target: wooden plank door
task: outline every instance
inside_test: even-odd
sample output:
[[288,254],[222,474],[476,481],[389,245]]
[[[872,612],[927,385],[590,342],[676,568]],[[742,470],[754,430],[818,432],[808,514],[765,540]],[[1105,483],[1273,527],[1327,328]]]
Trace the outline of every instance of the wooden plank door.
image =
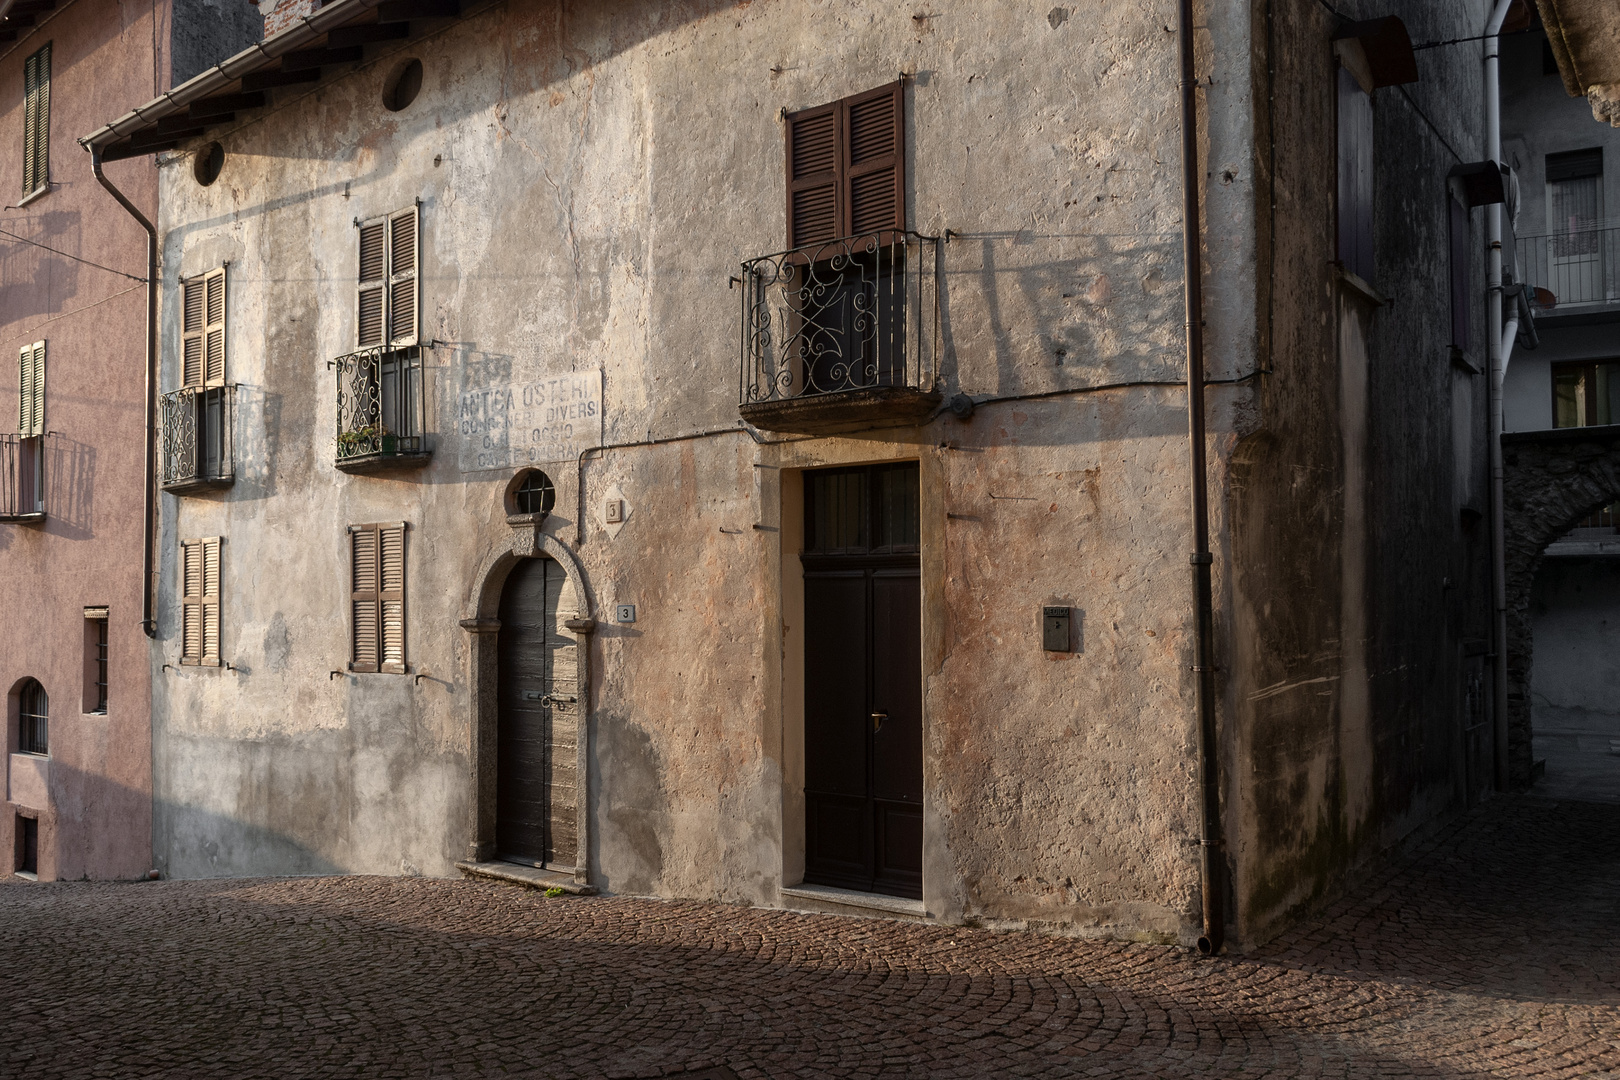
[[575,643],[558,628],[558,607],[565,575],[550,559],[522,560],[507,578],[500,606],[498,701],[496,846],[499,858],[511,862],[571,870],[577,851],[576,795],[578,708],[575,696]]
[[920,568],[917,548],[916,465],[818,471],[806,475],[806,536],[803,556],[805,597],[806,882],[911,897],[921,897],[922,803],[922,746]]

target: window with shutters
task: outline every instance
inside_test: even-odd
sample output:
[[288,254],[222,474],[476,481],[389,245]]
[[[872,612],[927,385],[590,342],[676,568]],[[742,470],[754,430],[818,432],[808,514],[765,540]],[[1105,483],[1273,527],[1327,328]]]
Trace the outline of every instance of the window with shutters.
[[[785,116],[786,251],[744,261],[741,408],[747,420],[780,430],[810,430],[781,424],[801,423],[774,407],[788,400],[856,392],[868,399],[889,399],[883,408],[892,413],[898,396],[885,391],[931,392],[934,380],[933,331],[937,319],[932,280],[938,241],[907,230],[904,85],[898,82]],[[836,423],[860,419],[844,415]]]
[[349,526],[349,566],[351,590],[351,642],[349,670],[356,672],[406,673],[405,544],[406,522],[393,522]]
[[1370,285],[1374,283],[1374,163],[1373,154],[1374,120],[1372,100],[1348,68],[1340,66],[1337,72],[1337,257],[1342,267]]
[[19,354],[19,390],[16,434],[0,435],[0,521],[31,521],[43,518],[45,511],[45,438],[46,342],[42,340],[21,347]]
[[165,490],[175,493],[230,485],[234,479],[233,425],[236,388],[227,382],[227,267],[180,282],[181,345],[177,367],[178,387],[164,395],[160,404],[159,478]]
[[220,666],[221,613],[220,609],[221,537],[214,537],[182,541],[180,566],[182,606],[181,619],[181,663],[185,665]]
[[49,186],[49,131],[51,46],[47,44],[24,61],[24,125],[22,163],[23,168],[22,193],[25,198],[43,192]]
[[420,345],[419,205],[399,212],[357,224],[356,350],[332,362],[337,376],[337,466],[353,472],[424,463],[429,456],[422,436],[422,377]]

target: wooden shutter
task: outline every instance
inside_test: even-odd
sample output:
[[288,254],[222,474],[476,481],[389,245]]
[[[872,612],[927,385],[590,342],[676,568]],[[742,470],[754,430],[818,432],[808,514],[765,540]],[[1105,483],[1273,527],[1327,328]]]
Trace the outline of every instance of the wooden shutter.
[[376,525],[350,526],[351,566],[351,615],[352,621],[350,670],[358,672],[376,672],[378,668],[378,538]]
[[404,522],[378,526],[380,636],[379,667],[382,672],[405,673],[405,605]]
[[45,434],[44,405],[46,374],[46,343],[42,340],[21,348],[19,358],[19,399],[18,432],[24,436],[41,436]]
[[786,118],[788,243],[791,249],[852,235],[905,229],[904,108],[903,82],[898,81],[827,105],[791,114]]
[[1337,122],[1338,191],[1337,208],[1338,258],[1343,267],[1370,283],[1374,282],[1373,219],[1374,202],[1373,151],[1374,127],[1372,101],[1347,68],[1338,69]]
[[903,83],[897,82],[849,99],[845,103],[847,140],[846,195],[849,235],[863,235],[888,230],[904,230],[904,175]]
[[387,294],[388,222],[383,220],[363,224],[359,231],[359,276],[357,310],[357,347],[362,349],[383,345],[385,332],[385,299]]
[[207,297],[206,278],[198,277],[182,283],[182,344],[181,385],[185,388],[199,387],[203,384],[207,329]]
[[23,169],[23,193],[26,197],[48,184],[50,75],[50,45],[47,45],[25,60],[24,78],[25,86]]
[[206,385],[214,387],[223,386],[225,381],[226,353],[226,270],[222,268],[207,275],[204,280],[205,302],[205,319],[204,380]]
[[1471,316],[1471,223],[1469,209],[1453,195],[1448,195],[1449,281],[1452,347],[1459,350],[1468,350]]
[[191,665],[220,666],[220,621],[221,537],[186,540],[181,545],[182,612],[181,625],[181,663]]
[[419,283],[418,262],[419,208],[414,205],[407,210],[391,216],[388,221],[388,292],[387,305],[388,343],[394,347],[404,347],[416,344],[418,337]]
[[788,247],[793,248],[834,239],[844,234],[838,196],[841,187],[842,161],[838,103],[791,114],[786,119],[788,193],[787,199]]

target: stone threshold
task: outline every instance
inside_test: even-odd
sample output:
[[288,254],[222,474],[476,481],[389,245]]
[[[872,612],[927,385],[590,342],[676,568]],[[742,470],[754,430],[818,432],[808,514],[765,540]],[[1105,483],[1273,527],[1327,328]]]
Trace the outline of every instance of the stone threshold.
[[580,896],[597,895],[596,886],[578,883],[572,874],[558,871],[489,860],[489,862],[458,862],[454,865],[467,878],[493,880],[539,890],[560,889],[566,894]]
[[894,918],[923,921],[931,919],[924,901],[812,884],[783,886],[780,891],[784,905],[794,909],[823,913]]

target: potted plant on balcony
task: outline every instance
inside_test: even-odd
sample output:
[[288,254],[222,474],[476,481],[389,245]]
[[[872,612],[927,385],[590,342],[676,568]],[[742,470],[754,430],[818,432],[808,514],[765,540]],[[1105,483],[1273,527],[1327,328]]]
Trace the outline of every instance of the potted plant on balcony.
[[338,433],[336,439],[338,458],[347,458],[375,452],[389,454],[397,452],[398,437],[387,432],[385,427],[378,425],[369,425]]

